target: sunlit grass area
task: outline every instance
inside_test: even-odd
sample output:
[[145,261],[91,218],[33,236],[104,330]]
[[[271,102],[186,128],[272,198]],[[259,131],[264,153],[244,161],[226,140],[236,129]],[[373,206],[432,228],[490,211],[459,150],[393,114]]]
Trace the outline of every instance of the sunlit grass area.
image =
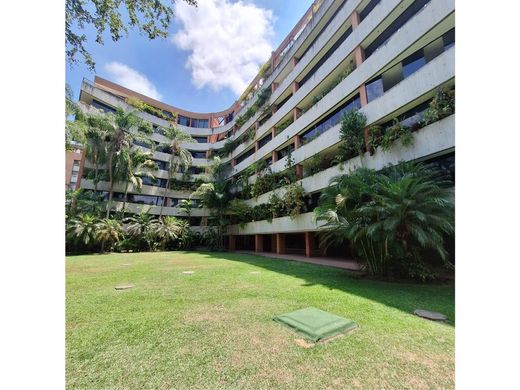
[[[162,389],[271,388],[317,389],[330,388],[454,388],[454,284],[423,285],[380,282],[357,278],[346,271],[322,266],[240,254],[218,253],[164,252],[67,257],[67,388],[158,388]],[[311,306],[354,320],[360,327],[352,333],[312,347],[300,341],[302,337],[272,320],[276,315]],[[449,316],[449,323],[438,323],[422,319],[411,314],[417,307],[440,312]],[[132,289],[116,291],[115,286],[133,284]]]

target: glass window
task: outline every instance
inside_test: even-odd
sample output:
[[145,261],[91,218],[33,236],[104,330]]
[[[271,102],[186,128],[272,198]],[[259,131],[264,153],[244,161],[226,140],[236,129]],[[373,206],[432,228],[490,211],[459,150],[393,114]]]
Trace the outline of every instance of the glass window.
[[381,76],[378,76],[378,77],[369,82],[365,85],[368,103],[374,100],[383,95],[384,91],[383,80]]
[[185,117],[186,116],[179,115],[178,118],[179,124],[185,126],[189,127],[190,126],[190,122],[189,118]]
[[425,65],[426,62],[421,49],[402,61],[403,73],[403,78],[405,79]]
[[402,65],[403,64],[399,63],[387,71],[382,74],[383,84],[383,88],[385,92],[392,88],[392,87],[396,85],[401,81],[403,80],[403,76]]
[[368,58],[380,47],[385,45],[388,40],[404,25],[427,4],[428,4],[430,0],[415,0],[411,5],[388,26],[372,43],[365,48],[365,57]]
[[309,142],[316,138],[320,135],[339,123],[342,119],[343,114],[349,110],[356,109],[360,109],[360,102],[359,95],[357,95],[349,100],[341,106],[325,117],[310,128],[301,135],[301,139],[304,144]]
[[258,143],[259,148],[263,147],[265,145],[272,140],[272,133],[269,133],[268,135],[261,139]]
[[207,143],[207,137],[193,137],[194,140],[198,143]]
[[425,46],[423,50],[426,62],[430,62],[433,59],[439,55],[444,51],[444,46],[443,39],[444,38],[440,37],[439,38],[435,40],[426,46]]
[[444,46],[444,50],[446,50],[454,46],[455,42],[455,29],[451,29],[451,30],[444,34],[443,37]]
[[255,150],[255,148],[252,148],[240,156],[236,159],[238,165],[240,163],[253,154],[254,154]]
[[200,159],[205,159],[206,157],[206,152],[194,151],[190,151],[191,155],[192,153],[193,158]]

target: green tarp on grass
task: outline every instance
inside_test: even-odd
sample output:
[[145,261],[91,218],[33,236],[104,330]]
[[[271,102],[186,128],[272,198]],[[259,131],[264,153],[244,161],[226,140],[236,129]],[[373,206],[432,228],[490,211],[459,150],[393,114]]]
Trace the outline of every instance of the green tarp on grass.
[[329,338],[357,327],[356,323],[348,319],[311,307],[288,313],[275,317],[274,320],[285,325],[298,332],[307,338],[315,342]]

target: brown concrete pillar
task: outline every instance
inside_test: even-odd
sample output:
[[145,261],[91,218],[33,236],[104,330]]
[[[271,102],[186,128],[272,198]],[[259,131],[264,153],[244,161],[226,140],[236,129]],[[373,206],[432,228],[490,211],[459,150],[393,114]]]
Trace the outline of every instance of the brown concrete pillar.
[[301,110],[297,107],[296,106],[293,110],[293,122],[297,120],[299,117],[301,113]]
[[303,177],[303,165],[300,164],[296,164],[295,167],[295,172],[298,179],[302,179]]
[[361,46],[359,46],[355,48],[354,53],[356,67],[358,67],[363,63],[365,59],[365,55],[364,50]]
[[359,88],[360,101],[361,107],[365,106],[368,104],[368,100],[366,90],[365,84],[362,84]]
[[299,58],[295,57],[293,57],[292,60],[292,66],[294,67],[298,64],[299,60]]
[[284,254],[285,252],[285,235],[282,233],[277,233],[276,236],[276,253],[279,254]]
[[296,93],[296,92],[299,88],[299,83],[295,81],[292,84],[292,92],[293,94]]
[[260,234],[256,234],[255,237],[255,252],[263,252],[263,236]]
[[302,146],[301,144],[301,140],[299,136],[300,135],[296,135],[294,138],[294,148],[297,149],[301,147]]
[[278,154],[276,150],[273,150],[272,153],[272,161],[274,164],[277,160],[278,162]]
[[271,130],[272,138],[273,139],[274,139],[276,135],[276,131],[274,126]]
[[259,143],[257,140],[255,143],[255,153],[258,152],[259,148]]
[[231,166],[234,167],[237,165],[236,159],[232,159],[231,162]]
[[232,235],[230,235],[229,238],[229,251],[235,251],[236,249],[236,236]]
[[278,108],[277,108],[276,104],[273,104],[271,107],[271,109],[272,115],[276,114]]
[[315,246],[314,242],[315,234],[314,232],[305,232],[305,253],[306,257],[312,257],[314,252]]
[[274,93],[278,87],[278,83],[274,82],[271,85],[272,93]]
[[359,26],[360,22],[360,16],[358,12],[356,11],[354,11],[351,15],[351,19],[352,29],[354,30]]

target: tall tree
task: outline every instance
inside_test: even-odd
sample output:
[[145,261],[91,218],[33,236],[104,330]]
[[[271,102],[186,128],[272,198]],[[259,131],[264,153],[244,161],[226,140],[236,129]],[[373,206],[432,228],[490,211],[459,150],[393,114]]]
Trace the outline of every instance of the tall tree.
[[122,219],[125,215],[129,186],[131,183],[137,191],[141,193],[143,182],[143,177],[147,177],[155,180],[154,172],[158,169],[157,163],[152,159],[153,153],[148,151],[143,151],[139,149],[134,149],[129,151],[127,150],[122,151],[123,158],[121,158],[121,174],[119,179],[125,183],[124,197],[122,211]]
[[[95,42],[103,45],[105,32],[108,28],[112,41],[117,41],[122,37],[128,35],[129,28],[138,30],[140,34],[152,40],[158,37],[163,38],[168,37],[168,29],[174,15],[173,5],[175,0],[168,1],[162,0],[66,0],[66,17],[65,22],[66,54],[69,65],[79,62],[78,53],[90,70],[95,71],[95,63],[92,56],[86,48],[87,38],[83,31],[87,26],[95,28],[96,37]],[[183,0],[188,4],[197,6],[196,0]]]
[[192,195],[200,198],[201,204],[212,212],[217,228],[217,245],[218,249],[223,249],[223,236],[225,227],[227,223],[226,213],[230,202],[229,182],[226,175],[228,167],[222,163],[219,157],[215,157],[214,162],[210,170],[211,182],[202,184],[199,187]]
[[112,206],[112,202],[115,183],[123,180],[127,177],[128,169],[128,161],[130,153],[135,141],[152,145],[152,143],[148,136],[153,132],[152,126],[147,122],[137,116],[134,110],[130,111],[125,111],[119,108],[115,114],[107,114],[111,124],[110,132],[106,138],[107,161],[107,165],[109,184],[109,194],[106,214],[106,218],[109,217]]
[[169,141],[161,146],[167,148],[170,153],[168,164],[168,176],[164,193],[163,199],[160,210],[159,218],[162,218],[164,205],[166,201],[166,196],[170,186],[170,181],[178,172],[179,167],[183,167],[185,171],[188,169],[192,162],[192,156],[189,150],[183,147],[183,142],[195,142],[192,137],[181,130],[175,124],[171,124],[168,128],[164,129],[164,135]]

